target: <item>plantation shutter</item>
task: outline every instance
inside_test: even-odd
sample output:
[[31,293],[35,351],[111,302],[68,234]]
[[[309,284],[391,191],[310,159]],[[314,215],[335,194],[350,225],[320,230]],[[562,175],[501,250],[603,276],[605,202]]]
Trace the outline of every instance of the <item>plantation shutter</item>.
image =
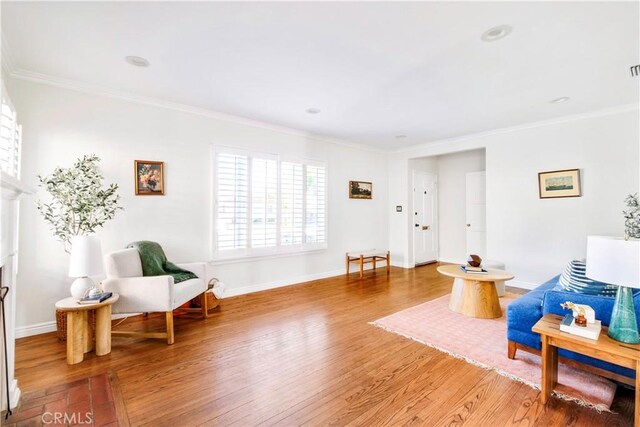
[[305,234],[307,243],[325,243],[325,167],[306,165],[306,197]]
[[303,165],[299,163],[281,162],[281,207],[280,240],[281,245],[303,244],[303,230],[304,218],[303,214],[304,204],[304,190]]
[[253,158],[251,170],[251,248],[258,248],[273,247],[277,245],[278,212],[278,166],[276,161],[267,159]]
[[0,115],[0,169],[13,177],[19,178],[21,134],[21,127],[17,122],[16,113],[7,98],[2,97]]
[[248,156],[219,153],[217,157],[216,167],[217,179],[216,246],[217,250],[242,249],[247,247],[248,192],[249,188],[248,167]]

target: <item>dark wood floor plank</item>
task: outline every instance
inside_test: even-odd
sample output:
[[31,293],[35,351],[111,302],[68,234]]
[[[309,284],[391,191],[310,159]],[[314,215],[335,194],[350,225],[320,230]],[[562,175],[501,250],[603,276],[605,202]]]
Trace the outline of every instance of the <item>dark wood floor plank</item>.
[[[65,344],[50,333],[18,340],[16,352],[16,376],[25,395],[37,396],[40,390],[110,371],[116,380],[121,399],[119,405],[126,413],[130,426],[286,426],[309,425],[405,426],[440,425],[480,426],[523,425],[630,425],[633,413],[633,392],[619,391],[613,404],[617,414],[597,412],[555,399],[546,407],[540,405],[538,391],[415,342],[372,326],[368,322],[449,293],[452,281],[436,273],[435,264],[410,270],[392,268],[388,277],[382,268],[359,279],[357,273],[227,299],[205,320],[187,316],[175,316],[176,343],[168,347],[163,341],[113,337],[112,354],[103,357],[87,354],[84,362],[71,366],[65,364]],[[160,331],[164,329],[164,315],[152,314],[148,317],[136,316],[121,322],[117,329]]]

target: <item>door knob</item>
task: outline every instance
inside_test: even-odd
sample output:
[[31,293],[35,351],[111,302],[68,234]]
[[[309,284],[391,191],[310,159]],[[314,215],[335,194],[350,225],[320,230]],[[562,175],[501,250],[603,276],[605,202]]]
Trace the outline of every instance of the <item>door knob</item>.
[[466,224],[467,227],[471,227],[471,224],[469,223]]
[[420,225],[419,224],[415,224],[415,227],[419,227]]
[[422,226],[422,230],[429,230],[430,228],[430,226],[428,225],[424,226]]

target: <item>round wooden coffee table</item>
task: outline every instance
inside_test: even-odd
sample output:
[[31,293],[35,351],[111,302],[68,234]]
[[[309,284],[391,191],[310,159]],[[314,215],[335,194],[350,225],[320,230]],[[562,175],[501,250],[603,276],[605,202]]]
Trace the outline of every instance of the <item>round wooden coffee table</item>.
[[449,308],[453,311],[470,317],[491,319],[501,317],[502,313],[495,285],[495,281],[504,281],[514,279],[513,275],[505,271],[496,269],[487,269],[487,274],[471,274],[463,272],[460,265],[445,265],[437,267],[437,271],[441,274],[454,278],[454,282],[449,304]]
[[[94,349],[94,335],[95,337],[95,350],[97,357],[111,353],[111,305],[119,300],[119,295],[114,293],[110,298],[101,303],[87,304],[82,304],[78,303],[76,298],[69,297],[59,301],[55,304],[56,309],[66,312],[67,316],[67,364],[75,364],[83,361],[84,354]],[[96,310],[96,328],[95,332],[88,321],[88,311]]]

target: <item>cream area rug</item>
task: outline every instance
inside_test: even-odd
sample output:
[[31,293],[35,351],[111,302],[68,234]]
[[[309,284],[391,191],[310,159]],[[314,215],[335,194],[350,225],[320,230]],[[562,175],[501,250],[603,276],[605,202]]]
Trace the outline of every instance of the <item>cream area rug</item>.
[[[380,319],[370,323],[380,328],[414,340],[485,369],[492,370],[499,374],[528,385],[536,389],[540,389],[541,379],[541,361],[539,356],[518,350],[515,361],[507,358],[506,320],[504,314],[505,307],[518,296],[512,294],[508,294],[499,300],[503,311],[503,317],[496,319],[483,319],[471,318],[451,311],[448,307],[449,295],[427,302]],[[607,379],[559,363],[558,383],[554,392],[554,396],[602,411],[609,411],[617,386]]]

